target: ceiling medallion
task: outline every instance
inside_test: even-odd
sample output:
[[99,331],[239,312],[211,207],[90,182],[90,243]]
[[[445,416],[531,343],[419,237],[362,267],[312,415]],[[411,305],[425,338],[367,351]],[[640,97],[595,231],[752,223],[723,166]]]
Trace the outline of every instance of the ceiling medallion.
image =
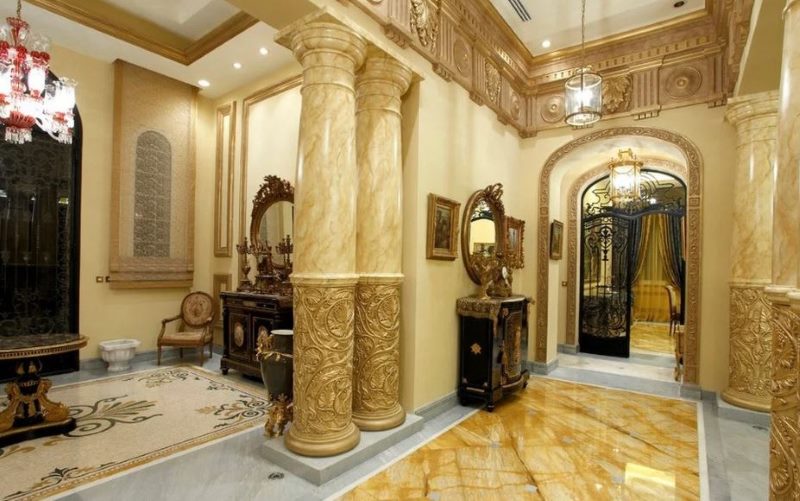
[[586,0],[582,0],[581,43],[581,67],[576,70],[572,77],[565,82],[566,112],[565,122],[574,127],[584,127],[592,124],[600,120],[603,100],[602,91],[602,76],[592,71],[590,66],[585,66],[585,12]]
[[16,17],[8,17],[5,24],[0,28],[0,120],[5,128],[5,141],[16,144],[23,144],[32,140],[32,128],[36,125],[60,143],[71,144],[74,121],[75,91],[76,81],[67,78],[57,79],[49,73],[49,53],[50,41],[47,37],[30,32],[28,23],[21,18],[21,0],[17,1]]

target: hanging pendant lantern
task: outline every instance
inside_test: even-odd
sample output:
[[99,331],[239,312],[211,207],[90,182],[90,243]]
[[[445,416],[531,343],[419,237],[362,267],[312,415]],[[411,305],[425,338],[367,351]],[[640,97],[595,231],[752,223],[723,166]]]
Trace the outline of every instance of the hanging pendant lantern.
[[614,206],[621,207],[641,198],[640,186],[641,170],[643,162],[637,159],[631,148],[624,150],[618,150],[618,159],[614,159],[609,163],[610,175],[610,197]]
[[602,76],[592,71],[590,66],[585,65],[585,10],[586,0],[582,0],[581,43],[581,67],[576,70],[574,75],[565,82],[565,120],[567,124],[576,127],[584,127],[599,121],[602,115]]

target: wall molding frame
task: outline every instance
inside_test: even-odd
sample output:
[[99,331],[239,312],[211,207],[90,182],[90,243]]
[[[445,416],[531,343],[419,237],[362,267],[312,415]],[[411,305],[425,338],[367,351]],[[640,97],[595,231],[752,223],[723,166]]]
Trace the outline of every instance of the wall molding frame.
[[[249,122],[250,108],[255,105],[269,98],[301,85],[303,80],[302,74],[286,79],[257,91],[243,99],[242,109],[241,144],[240,162],[239,211],[238,238],[236,242],[240,242],[248,235],[247,228],[247,180],[248,166]],[[242,256],[239,254],[239,279],[242,279],[241,264]]]
[[[563,145],[548,157],[541,172],[539,187],[539,211],[537,253],[537,282],[535,361],[546,362],[548,347],[548,301],[549,267],[548,236],[550,217],[550,204],[551,174],[560,161],[576,149],[599,140],[621,136],[647,137],[667,142],[678,148],[685,158],[686,172],[682,177],[687,186],[687,243],[686,338],[684,364],[684,383],[697,384],[699,380],[700,292],[702,217],[702,183],[703,159],[699,149],[695,144],[680,134],[665,129],[638,127],[616,127],[588,133]],[[578,210],[572,204],[568,210]],[[574,257],[569,263],[575,264]]]
[[[214,256],[219,257],[231,257],[232,253],[233,227],[233,193],[235,160],[236,114],[236,100],[216,108],[216,142],[215,165],[215,194],[214,217]],[[228,118],[228,134],[225,134],[225,118]],[[228,155],[224,154],[225,145],[228,149]],[[221,228],[225,222],[225,231]]]

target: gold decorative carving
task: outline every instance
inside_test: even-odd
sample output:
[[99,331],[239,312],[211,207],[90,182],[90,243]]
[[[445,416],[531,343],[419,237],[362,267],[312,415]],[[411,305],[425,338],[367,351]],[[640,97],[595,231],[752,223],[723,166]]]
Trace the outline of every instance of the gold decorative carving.
[[603,110],[604,114],[610,114],[627,111],[630,105],[632,85],[631,77],[627,75],[617,77],[604,79],[602,83]]
[[686,98],[693,96],[697,93],[701,86],[703,79],[701,72],[697,68],[690,66],[683,66],[665,71],[664,82],[664,89],[667,94],[673,98],[677,99]]
[[359,431],[351,421],[353,400],[352,385],[354,337],[355,279],[318,279],[293,277],[294,293],[294,417],[292,426],[286,436],[286,446],[295,453],[310,456],[329,456],[349,450],[359,442]]
[[472,354],[476,355],[480,355],[482,351],[481,345],[476,342],[471,345],[470,349]]
[[[645,104],[647,111],[636,112],[636,118],[655,116],[662,107],[676,108],[704,101],[717,106],[731,93],[740,60],[752,8],[752,0],[707,0],[705,9],[587,43],[586,61],[605,75],[622,74],[631,80],[631,107],[637,107],[636,96],[654,96],[654,102]],[[424,30],[420,39],[419,26],[433,18],[444,43],[452,43],[453,35],[465,45],[472,56],[479,53],[495,63],[511,88],[520,95],[522,101],[542,101],[555,90],[579,63],[581,56],[579,48],[571,48],[534,56],[487,0],[410,0],[410,9],[406,0],[396,0],[376,6],[369,0],[349,0],[380,23],[388,37],[403,47],[409,45],[432,63],[456,69],[461,77],[455,80],[471,93],[484,93],[482,69],[470,67],[479,64],[476,57],[464,58],[466,51],[431,50],[430,36]],[[664,85],[663,76],[659,77],[659,69],[679,59],[684,64],[695,64],[707,83],[691,96],[677,99],[658,89]],[[498,119],[515,127],[521,137],[533,137],[537,130],[564,126],[562,118],[548,120],[512,120],[508,109],[494,106]],[[636,68],[654,66],[653,78],[640,79],[632,78]],[[471,98],[478,105],[483,105],[483,99],[477,95]],[[449,72],[438,70],[445,79],[453,77]],[[649,87],[654,85],[656,89],[654,95]],[[621,104],[618,113],[624,111]]]
[[760,411],[766,412],[770,410],[772,396],[770,392],[772,357],[772,336],[770,323],[772,311],[763,289],[763,285],[746,285],[730,284],[730,332],[729,377],[728,387],[721,395],[723,399],[732,404]]
[[445,80],[449,82],[453,79],[453,75],[451,71],[444,65],[439,63],[435,63],[433,67],[434,72]]
[[265,424],[265,436],[272,438],[283,435],[287,424],[293,420],[293,404],[287,395],[281,394],[277,398],[272,399]]
[[461,235],[461,244],[464,266],[474,283],[481,284],[481,278],[473,262],[474,254],[469,244],[471,228],[471,218],[478,205],[484,203],[491,209],[495,226],[495,255],[503,256],[505,252],[505,209],[502,200],[503,188],[500,182],[473,193],[467,202],[462,220]]
[[[424,47],[428,48],[432,51],[435,47],[438,39],[439,29],[439,20],[432,15],[428,0],[410,0],[411,18],[410,17],[411,28],[415,30],[420,43]],[[436,17],[441,10],[439,6]]]
[[399,374],[400,356],[399,347],[400,325],[400,287],[402,279],[394,277],[384,279],[362,275],[356,288],[355,345],[353,360],[354,366],[354,373],[360,376],[353,381],[353,421],[361,430],[383,430],[395,427],[403,423],[405,419],[405,413],[399,402]]
[[540,107],[540,117],[547,123],[556,123],[562,121],[565,115],[565,105],[564,96],[560,94],[556,95],[552,95],[544,99]]
[[467,77],[471,75],[471,64],[472,52],[470,48],[464,40],[460,38],[457,38],[453,46],[453,58],[455,63],[455,67],[462,76]]
[[506,335],[503,341],[503,355],[505,359],[503,363],[503,374],[504,378],[503,385],[508,381],[515,381],[521,374],[522,368],[521,363],[522,355],[521,350],[522,330],[522,312],[516,311],[506,319]]
[[771,316],[772,338],[772,396],[770,440],[770,476],[769,487],[771,500],[792,500],[800,498],[800,458],[798,458],[798,442],[800,435],[800,384],[798,380],[800,373],[800,344],[797,339],[800,328],[800,317],[795,304],[790,308],[785,296],[781,294],[772,294],[768,291],[772,303]]
[[687,186],[687,242],[686,341],[684,383],[697,383],[699,358],[700,290],[702,193],[702,158],[697,146],[681,135],[661,129],[640,127],[620,127],[600,130],[588,133],[564,145],[548,157],[541,174],[539,188],[539,210],[537,260],[537,295],[535,361],[546,362],[547,348],[549,261],[550,193],[550,180],[552,172],[560,161],[576,149],[595,141],[621,136],[648,137],[662,140],[676,146],[684,156],[687,167],[685,178]]
[[501,83],[501,79],[499,71],[492,63],[487,60],[485,63],[485,72],[486,92],[489,99],[492,103],[499,104],[499,100]]
[[514,121],[518,121],[520,119],[521,111],[521,106],[520,99],[517,93],[512,90],[510,96],[510,113],[511,117]]

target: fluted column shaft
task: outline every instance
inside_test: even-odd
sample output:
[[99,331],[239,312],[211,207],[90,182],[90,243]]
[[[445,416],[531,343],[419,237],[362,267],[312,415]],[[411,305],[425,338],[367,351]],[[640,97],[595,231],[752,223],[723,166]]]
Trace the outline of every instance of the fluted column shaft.
[[356,291],[353,422],[363,430],[386,430],[402,424],[405,419],[405,412],[399,402],[399,384],[400,288],[402,281],[402,165],[401,142],[401,96],[407,91],[411,78],[411,70],[375,47],[370,47],[363,68],[356,81],[357,153],[359,180],[357,227],[357,269],[359,280]]
[[773,261],[773,281],[775,286],[767,289],[773,302],[773,362],[770,446],[770,500],[800,500],[800,297],[798,277],[800,246],[800,137],[800,72],[800,0],[787,0],[784,12],[784,37],[778,112],[776,189],[775,198]]
[[357,282],[355,264],[357,173],[355,149],[355,72],[363,62],[366,46],[364,40],[349,28],[335,22],[306,18],[277,35],[278,41],[290,47],[303,67],[302,99],[295,194],[294,265],[292,279],[294,290],[294,413],[292,425],[285,438],[287,448],[296,453],[309,456],[330,456],[350,450],[359,443],[360,432],[352,422],[352,372],[355,286]]
[[772,280],[773,207],[777,114],[777,91],[739,97],[730,100],[726,119],[736,127],[738,139],[738,157],[734,175],[734,224],[731,251],[732,263],[730,289],[729,387],[722,393],[722,398],[732,404],[765,412],[770,411],[771,397],[770,389],[771,373],[772,341],[770,323],[771,309],[763,289]]

